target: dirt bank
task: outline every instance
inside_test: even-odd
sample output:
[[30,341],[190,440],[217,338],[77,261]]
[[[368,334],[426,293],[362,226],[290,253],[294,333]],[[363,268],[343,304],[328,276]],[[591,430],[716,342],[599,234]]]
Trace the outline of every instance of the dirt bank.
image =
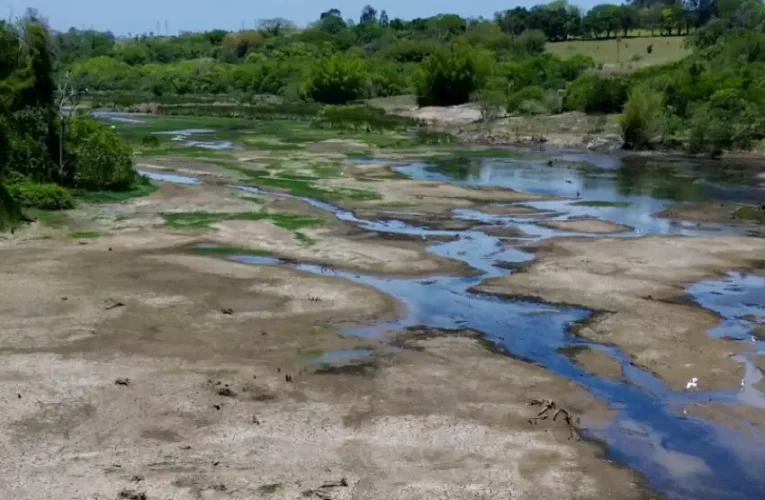
[[483,292],[537,297],[547,301],[581,305],[602,312],[578,329],[578,334],[601,343],[613,344],[621,348],[641,366],[657,374],[676,390],[683,390],[688,380],[697,376],[701,390],[737,388],[741,383],[742,367],[730,359],[730,355],[742,348],[736,344],[708,337],[705,332],[719,324],[719,318],[688,301],[685,290],[688,285],[736,269],[743,269],[762,262],[765,251],[765,240],[753,238],[710,238],[652,237],[640,239],[571,239],[548,241],[540,245],[537,259],[512,275],[487,281],[477,288]]

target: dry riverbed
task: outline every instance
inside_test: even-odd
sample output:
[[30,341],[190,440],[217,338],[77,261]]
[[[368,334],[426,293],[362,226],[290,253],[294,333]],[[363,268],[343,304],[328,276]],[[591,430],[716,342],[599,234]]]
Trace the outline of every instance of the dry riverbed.
[[[403,275],[467,273],[462,264],[427,253],[425,241],[390,241],[339,222],[298,201],[260,195],[248,197],[226,186],[226,172],[209,172],[222,178],[198,186],[164,184],[153,195],[117,204],[87,205],[54,220],[43,220],[0,239],[0,279],[11,292],[0,296],[0,397],[4,410],[0,419],[0,454],[14,459],[0,461],[0,491],[19,500],[59,498],[150,499],[356,498],[561,499],[644,498],[646,494],[637,475],[604,461],[598,446],[577,439],[577,419],[590,428],[608,421],[610,412],[573,383],[491,349],[472,332],[400,332],[395,353],[386,343],[341,335],[342,328],[400,317],[403,305],[374,289],[332,276],[303,273],[291,265],[252,266],[225,260],[225,253],[192,250],[198,242],[215,242],[234,252],[250,251],[359,271]],[[397,198],[454,207],[516,200],[520,195],[507,191],[496,199],[486,191],[424,185],[410,182],[394,193]],[[572,427],[561,418],[528,423],[540,411],[527,400],[552,400],[572,413]],[[351,365],[328,366],[317,362],[323,354],[345,349],[369,351],[369,357]],[[262,214],[248,220],[242,213]]]

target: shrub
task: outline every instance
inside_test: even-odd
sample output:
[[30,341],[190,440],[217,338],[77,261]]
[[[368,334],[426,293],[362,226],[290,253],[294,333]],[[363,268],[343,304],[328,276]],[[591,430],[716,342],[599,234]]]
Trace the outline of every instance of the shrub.
[[392,130],[405,130],[420,123],[416,119],[394,115],[389,115],[382,109],[369,106],[326,106],[314,119],[313,124],[320,128],[324,127],[340,129],[357,129],[361,128],[375,131]]
[[147,134],[142,137],[141,142],[143,147],[149,149],[157,148],[159,145],[159,140],[157,136],[152,134]]
[[653,44],[649,44],[646,48],[646,51],[648,55],[652,54],[653,50]]
[[22,182],[16,182],[10,183],[6,186],[8,193],[20,206],[36,208],[47,210],[60,210],[73,208],[75,204],[74,200],[70,192],[64,188],[56,184],[51,183],[39,184],[26,180]]
[[624,77],[616,76],[602,77],[590,74],[582,76],[568,85],[564,99],[563,106],[565,110],[576,110],[591,113],[610,113],[619,112],[627,99],[627,81]]
[[459,48],[454,46],[448,49],[441,49],[436,52],[422,64],[415,78],[415,83],[418,105],[423,106],[435,105],[442,106],[456,105],[468,102],[472,94],[483,87],[490,72],[490,63],[481,53],[477,54],[467,48]]
[[1,183],[0,185],[0,231],[2,231],[16,227],[21,219],[21,212],[18,204]]
[[125,190],[130,188],[136,180],[137,174],[133,167],[132,154],[131,148],[112,131],[102,126],[89,117],[79,116],[73,120],[67,132],[67,140],[71,154],[76,164],[76,170],[74,182],[76,187],[91,190]]
[[546,36],[544,32],[539,30],[527,30],[517,37],[515,41],[515,45],[518,51],[533,56],[538,56],[545,53]]
[[547,111],[544,106],[547,96],[545,90],[540,87],[534,86],[527,86],[514,93],[508,98],[507,105],[507,110],[509,113],[526,114],[541,114]]
[[738,149],[744,150],[750,148],[754,142],[764,138],[762,114],[756,105],[744,99],[740,91],[733,89],[722,89],[715,92],[708,101],[696,107],[691,115],[690,126],[689,148],[695,152],[704,152],[713,156],[718,156],[723,150]]
[[496,87],[482,89],[473,96],[473,100],[478,103],[482,119],[486,124],[497,118],[502,110],[506,105],[506,98],[504,93]]
[[646,91],[640,88],[635,88],[630,94],[620,121],[622,136],[627,147],[640,148],[648,145],[656,131],[656,127],[662,104],[662,96],[658,93]]
[[330,57],[318,60],[312,67],[309,74],[305,90],[307,95],[315,101],[330,104],[344,104],[362,97],[368,78],[364,62],[360,58],[336,55]]

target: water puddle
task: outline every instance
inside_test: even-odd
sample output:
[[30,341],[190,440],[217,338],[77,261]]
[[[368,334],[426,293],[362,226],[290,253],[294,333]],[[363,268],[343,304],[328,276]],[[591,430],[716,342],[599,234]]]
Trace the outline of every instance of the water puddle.
[[346,364],[355,361],[366,360],[372,357],[372,351],[359,349],[340,349],[336,350],[328,351],[317,357],[312,361],[316,365],[329,365]]
[[138,173],[152,180],[163,182],[190,185],[197,185],[202,184],[200,180],[194,177],[184,176],[173,174],[164,173],[142,170],[138,170]]
[[114,112],[100,111],[91,111],[91,115],[95,120],[109,121],[127,124],[139,124],[144,122],[143,120],[136,118],[132,115],[125,113]]
[[[632,228],[632,232],[609,235],[617,237],[642,236],[652,234],[669,235],[736,234],[741,231],[721,224],[702,224],[658,218],[654,215],[676,201],[716,200],[724,191],[726,201],[733,195],[744,197],[751,196],[751,188],[738,186],[723,188],[709,182],[695,182],[691,178],[662,169],[636,174],[635,169],[616,158],[584,153],[568,153],[549,160],[528,158],[523,160],[487,159],[438,163],[417,162],[395,169],[413,179],[438,181],[473,186],[503,187],[522,192],[564,198],[560,200],[518,203],[552,215],[549,221],[566,221],[581,218],[595,218]],[[531,237],[540,238],[567,236],[588,236],[584,233],[551,230],[535,224],[537,218],[487,214],[470,210],[457,210],[454,215],[459,219],[480,221],[491,225],[514,225]]]
[[263,256],[253,255],[233,255],[228,257],[229,259],[240,263],[258,265],[276,265],[285,263],[285,261],[281,259],[274,257]]
[[733,357],[734,360],[744,365],[745,371],[740,392],[737,398],[739,403],[765,409],[765,395],[753,386],[764,380],[765,376],[755,363],[757,359],[765,356],[765,339],[755,329],[765,324],[765,277],[730,272],[725,279],[704,281],[691,286],[688,291],[695,301],[703,307],[720,315],[723,319],[721,324],[708,333],[712,336],[742,343],[749,350]]
[[215,130],[211,129],[184,129],[180,130],[153,132],[156,135],[164,135],[171,136],[171,140],[175,142],[180,142],[184,147],[208,149],[216,151],[235,150],[240,150],[244,148],[236,145],[232,141],[214,140],[203,141],[192,139],[198,136],[211,136],[215,134]]

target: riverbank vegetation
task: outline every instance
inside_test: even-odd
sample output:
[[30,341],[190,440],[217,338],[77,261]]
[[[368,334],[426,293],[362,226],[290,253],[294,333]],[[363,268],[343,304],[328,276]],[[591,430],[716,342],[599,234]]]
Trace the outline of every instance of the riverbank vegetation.
[[[714,156],[726,151],[757,148],[765,136],[765,92],[760,84],[765,78],[765,11],[760,0],[696,0],[680,3],[635,0],[627,5],[598,5],[586,12],[564,1],[500,12],[491,21],[448,14],[413,20],[393,19],[367,5],[358,20],[348,19],[335,8],[322,13],[317,21],[300,30],[285,20],[271,20],[240,32],[213,31],[166,36],[151,33],[119,39],[108,32],[70,30],[62,33],[50,31],[41,15],[31,11],[21,21],[0,23],[0,171],[2,205],[69,208],[77,201],[71,192],[145,192],[133,168],[131,148],[111,130],[76,110],[91,106],[177,116],[204,116],[214,119],[241,118],[278,127],[283,120],[305,123],[303,134],[314,138],[342,134],[379,147],[452,142],[450,135],[428,131],[423,122],[410,117],[394,116],[362,102],[371,99],[411,94],[419,106],[448,106],[474,102],[487,123],[504,115],[553,115],[566,111],[619,115],[626,148],[679,147]],[[552,54],[545,49],[549,43],[599,44],[611,40],[619,51],[642,35],[655,42],[641,44],[648,57],[667,49],[662,41],[683,39],[687,52],[659,59],[682,58],[662,65],[639,65],[635,72],[615,71],[587,54]],[[168,145],[144,130],[140,136],[126,138],[138,154],[151,154]],[[254,124],[251,146],[290,151],[300,139],[263,140]],[[4,208],[0,225],[18,217],[19,210]],[[187,156],[203,156],[209,152],[192,148],[182,151]],[[260,182],[276,182],[265,176]]]
[[[393,19],[367,5],[358,20],[348,19],[336,8],[322,13],[317,21],[301,30],[285,20],[268,21],[237,33],[218,30],[169,36],[150,33],[118,40],[109,33],[73,30],[55,35],[60,57],[77,88],[90,90],[93,105],[165,114],[313,120],[326,110],[325,104],[342,105],[366,99],[415,93],[419,105],[449,106],[477,100],[485,116],[555,114],[564,111],[582,111],[590,114],[622,113],[630,96],[651,99],[650,117],[637,116],[650,107],[633,102],[623,123],[627,147],[683,146],[692,151],[714,155],[729,149],[751,149],[764,137],[759,116],[765,116],[765,97],[757,84],[765,71],[765,43],[763,6],[759,0],[696,0],[676,3],[638,0],[622,5],[600,4],[587,11],[564,1],[500,12],[491,20],[444,14],[425,19]],[[629,57],[636,71],[615,70],[594,55],[603,43],[614,44],[617,61]],[[555,43],[588,44],[594,50],[576,49],[545,51]],[[356,121],[370,123],[383,119],[368,112]],[[643,60],[667,63],[648,66]],[[346,123],[346,115],[332,125]]]
[[111,131],[85,115],[76,113],[72,107],[78,93],[64,80],[56,81],[56,62],[49,30],[41,19],[31,15],[13,25],[0,20],[0,229],[13,228],[23,216],[22,207],[55,210],[72,208],[76,202],[70,190],[91,191],[128,191],[139,181],[132,162],[132,153],[129,147]]

